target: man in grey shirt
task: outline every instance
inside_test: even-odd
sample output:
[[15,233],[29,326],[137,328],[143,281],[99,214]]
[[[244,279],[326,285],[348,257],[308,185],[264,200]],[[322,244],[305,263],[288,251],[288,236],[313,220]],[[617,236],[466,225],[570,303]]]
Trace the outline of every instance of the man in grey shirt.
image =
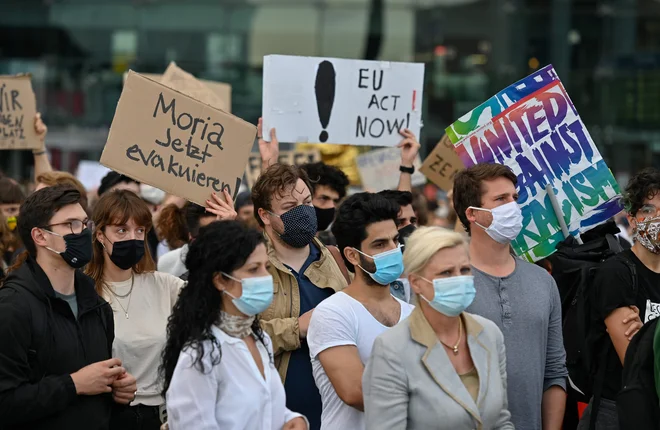
[[519,233],[522,227],[522,216],[517,202],[516,177],[507,166],[496,164],[479,164],[455,175],[453,201],[458,217],[470,235],[470,253],[475,285],[477,293],[474,301],[467,311],[488,318],[497,324],[504,334],[507,362],[509,407],[516,429],[529,430],[561,430],[566,398],[566,378],[568,374],[565,364],[566,358],[563,342],[561,319],[561,305],[558,289],[552,277],[542,268],[513,257],[510,252],[510,243]]

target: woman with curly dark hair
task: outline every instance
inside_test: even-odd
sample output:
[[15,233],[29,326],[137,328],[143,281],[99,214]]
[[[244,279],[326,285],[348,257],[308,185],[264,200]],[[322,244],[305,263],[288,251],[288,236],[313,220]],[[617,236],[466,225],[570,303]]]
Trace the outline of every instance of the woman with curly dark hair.
[[261,330],[256,316],[269,306],[273,297],[273,281],[268,272],[269,263],[263,236],[235,221],[221,221],[202,228],[198,237],[190,246],[186,259],[186,265],[189,271],[188,284],[182,291],[170,317],[167,332],[167,343],[162,355],[161,376],[164,380],[163,392],[166,397],[169,429],[247,429],[302,430],[308,428],[305,418],[287,409],[284,389],[272,359],[272,343],[268,335]]

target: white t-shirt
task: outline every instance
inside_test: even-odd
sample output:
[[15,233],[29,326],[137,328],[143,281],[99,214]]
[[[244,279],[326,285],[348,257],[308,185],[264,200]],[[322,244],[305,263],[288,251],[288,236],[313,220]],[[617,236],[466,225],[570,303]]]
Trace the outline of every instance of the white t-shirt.
[[[132,405],[142,404],[148,406],[158,406],[164,403],[160,391],[161,387],[158,380],[158,368],[160,364],[161,353],[165,345],[167,321],[181,289],[186,283],[182,280],[166,273],[150,272],[135,275],[133,290],[130,296],[123,298],[117,298],[104,289],[103,298],[110,303],[114,314],[115,336],[113,344],[113,357],[121,359],[123,367],[137,379],[138,394]],[[108,283],[115,293],[122,296],[129,293],[131,286],[131,279],[122,282]]]
[[[364,413],[346,404],[340,399],[317,357],[323,351],[336,346],[353,345],[357,346],[362,364],[367,365],[375,338],[389,328],[383,325],[357,300],[342,292],[338,292],[319,304],[313,312],[308,331],[307,340],[309,346],[314,378],[321,395],[323,404],[321,423],[321,430],[347,429],[360,430],[365,428]],[[414,306],[395,298],[401,306],[400,321],[408,317],[414,308]]]
[[188,244],[184,244],[183,246],[174,250],[167,252],[158,259],[157,270],[160,272],[168,273],[177,277],[179,277],[188,271],[185,265],[185,260],[189,246]]

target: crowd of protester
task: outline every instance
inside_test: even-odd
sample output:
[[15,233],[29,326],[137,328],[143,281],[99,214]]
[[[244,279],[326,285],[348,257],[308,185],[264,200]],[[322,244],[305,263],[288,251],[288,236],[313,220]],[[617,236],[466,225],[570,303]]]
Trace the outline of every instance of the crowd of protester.
[[[320,162],[299,166],[278,164],[279,145],[274,129],[269,143],[263,139],[260,121],[258,135],[263,171],[250,191],[239,192],[234,202],[228,193],[212,194],[202,207],[112,171],[94,189],[87,190],[71,173],[53,171],[43,148],[35,149],[34,191],[25,189],[10,177],[0,176],[0,429],[174,429],[326,429],[499,429],[548,430],[625,429],[624,416],[657,412],[658,398],[654,383],[647,402],[617,401],[626,388],[627,365],[638,359],[628,348],[660,313],[660,171],[650,168],[633,175],[623,195],[625,210],[611,223],[623,249],[591,272],[588,281],[594,288],[585,312],[590,323],[585,343],[591,358],[582,375],[593,382],[578,419],[570,422],[573,410],[570,351],[564,335],[568,329],[560,264],[551,258],[533,264],[513,256],[510,245],[523,228],[523,216],[517,201],[517,177],[503,164],[479,164],[457,173],[449,194],[432,185],[412,188],[411,177],[420,146],[412,132],[402,130],[400,179],[397,189],[371,193],[353,189],[343,171]],[[651,344],[659,355],[652,377],[660,380],[660,334],[651,333]],[[44,144],[48,129],[37,115],[35,129]]]

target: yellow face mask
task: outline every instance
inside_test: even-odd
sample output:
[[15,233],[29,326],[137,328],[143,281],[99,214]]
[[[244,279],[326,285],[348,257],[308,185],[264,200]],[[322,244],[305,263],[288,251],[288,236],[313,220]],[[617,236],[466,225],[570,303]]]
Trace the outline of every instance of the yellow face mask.
[[7,224],[10,231],[14,231],[17,225],[17,217],[13,216],[7,218]]

